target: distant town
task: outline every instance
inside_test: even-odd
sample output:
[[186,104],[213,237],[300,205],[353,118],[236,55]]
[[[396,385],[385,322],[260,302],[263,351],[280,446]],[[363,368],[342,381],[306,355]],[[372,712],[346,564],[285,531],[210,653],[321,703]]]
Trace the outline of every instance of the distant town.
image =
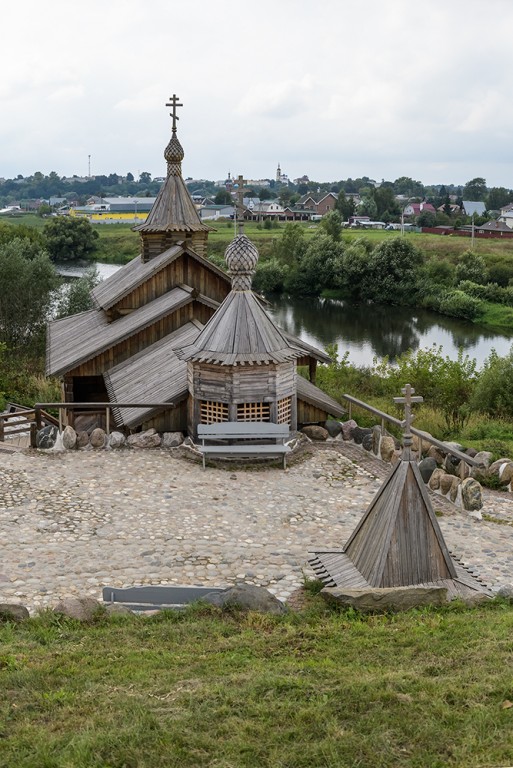
[[[452,184],[424,185],[420,181],[404,176],[392,181],[377,181],[366,176],[330,182],[318,182],[304,175],[291,181],[279,164],[272,178],[246,179],[228,173],[225,179],[215,180],[186,178],[186,183],[202,220],[209,222],[233,219],[236,201],[241,195],[245,218],[267,226],[286,221],[315,222],[334,211],[338,211],[345,226],[382,229],[417,228],[465,232],[471,225],[482,236],[513,236],[513,190],[502,187],[488,187],[484,178],[475,178],[460,186]],[[53,170],[48,176],[38,172],[26,177],[20,175],[12,179],[0,178],[0,217],[21,216],[26,213],[35,213],[41,216],[66,215],[86,217],[92,224],[135,223],[144,221],[165,178],[142,172],[136,177],[131,173],[88,176],[60,176]]]

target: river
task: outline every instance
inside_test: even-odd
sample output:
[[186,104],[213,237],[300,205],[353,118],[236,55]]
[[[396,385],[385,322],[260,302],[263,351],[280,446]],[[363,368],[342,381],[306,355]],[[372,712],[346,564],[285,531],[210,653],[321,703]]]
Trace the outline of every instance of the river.
[[[384,305],[353,305],[332,299],[294,298],[280,296],[270,298],[269,313],[281,328],[322,349],[329,344],[337,344],[340,356],[348,350],[350,363],[357,365],[371,365],[375,357],[380,359],[386,356],[393,362],[399,355],[410,349],[428,348],[434,344],[441,345],[445,355],[455,358],[460,347],[481,366],[493,347],[501,357],[508,353],[513,343],[513,334],[495,332],[468,322],[420,309],[406,309]],[[98,274],[104,280],[119,270],[119,265],[96,263]],[[76,278],[85,272],[86,267],[63,265],[61,272]]]

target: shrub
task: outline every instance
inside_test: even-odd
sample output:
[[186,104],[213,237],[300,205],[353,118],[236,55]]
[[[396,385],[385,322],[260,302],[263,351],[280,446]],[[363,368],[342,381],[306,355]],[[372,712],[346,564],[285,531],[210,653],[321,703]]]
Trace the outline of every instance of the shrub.
[[481,301],[467,294],[460,290],[454,290],[446,293],[440,300],[439,311],[444,314],[469,320],[474,320],[482,314],[484,309]]
[[513,346],[508,355],[500,358],[494,349],[485,362],[472,399],[472,404],[474,408],[499,418],[513,418]]
[[253,288],[265,294],[270,293],[282,293],[285,281],[288,271],[288,267],[280,263],[275,259],[270,260],[258,263],[255,275],[253,279]]

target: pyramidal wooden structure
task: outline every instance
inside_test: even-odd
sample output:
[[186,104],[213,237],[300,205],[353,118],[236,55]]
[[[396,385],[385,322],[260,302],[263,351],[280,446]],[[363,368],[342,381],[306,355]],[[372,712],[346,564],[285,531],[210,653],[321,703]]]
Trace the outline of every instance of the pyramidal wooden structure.
[[449,597],[467,597],[475,591],[490,594],[485,585],[467,571],[449,552],[424,483],[411,450],[412,440],[410,429],[412,418],[411,403],[423,401],[421,397],[413,397],[414,389],[408,384],[403,390],[404,397],[394,398],[395,402],[405,404],[404,445],[402,457],[394,466],[342,550],[315,552],[310,562],[316,573],[327,585],[351,589],[378,589],[399,587],[440,586],[447,588]]

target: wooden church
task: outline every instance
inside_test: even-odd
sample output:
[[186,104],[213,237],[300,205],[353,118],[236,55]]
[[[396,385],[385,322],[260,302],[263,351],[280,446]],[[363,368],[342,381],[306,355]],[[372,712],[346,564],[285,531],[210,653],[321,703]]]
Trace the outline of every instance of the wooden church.
[[[182,177],[183,150],[176,133],[178,99],[175,95],[167,106],[172,106],[172,137],[163,154],[167,162],[167,177],[145,222],[135,228],[141,235],[141,254],[92,290],[93,309],[49,323],[47,339],[47,375],[61,377],[64,402],[111,402],[116,427],[132,431],[153,427],[159,431],[183,431],[195,436],[197,424],[219,421],[267,421],[289,424],[292,431],[304,423],[320,423],[332,416],[341,417],[344,412],[340,404],[314,385],[316,364],[329,362],[328,355],[279,329],[265,311],[259,298],[251,291],[251,279],[258,257],[257,249],[241,231],[227,249],[228,275],[207,259],[208,227],[201,221]],[[116,403],[169,403],[169,407],[115,408]],[[297,374],[297,365],[308,366],[310,381]],[[67,423],[79,423],[80,413],[67,411]]]

